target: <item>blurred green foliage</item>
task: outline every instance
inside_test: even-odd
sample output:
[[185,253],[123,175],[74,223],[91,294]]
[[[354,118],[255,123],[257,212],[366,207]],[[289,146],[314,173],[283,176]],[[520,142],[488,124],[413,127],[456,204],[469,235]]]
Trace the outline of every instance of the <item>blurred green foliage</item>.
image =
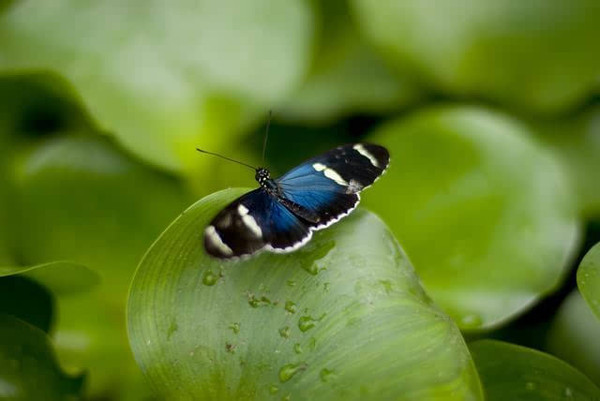
[[[474,1],[390,0],[295,0],[107,1],[101,2],[18,0],[0,2],[0,263],[0,399],[35,400],[265,399],[420,399],[493,400],[599,399],[600,378],[599,253],[600,232],[600,3],[595,0]],[[387,145],[393,158],[388,173],[363,195],[365,209],[317,235],[305,248],[289,255],[264,254],[240,263],[223,264],[205,257],[201,234],[212,214],[243,190],[234,189],[196,200],[224,188],[254,186],[253,174],[237,165],[197,154],[197,146],[257,165],[264,163],[276,174],[338,144],[364,140]],[[265,117],[275,110],[265,162],[261,154]]]

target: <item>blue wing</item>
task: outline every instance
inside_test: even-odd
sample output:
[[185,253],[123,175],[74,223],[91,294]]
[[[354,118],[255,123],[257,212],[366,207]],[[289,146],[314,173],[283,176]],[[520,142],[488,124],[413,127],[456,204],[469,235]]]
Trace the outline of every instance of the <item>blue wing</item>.
[[323,228],[332,224],[348,214],[357,206],[360,200],[359,193],[373,183],[385,170],[389,163],[389,153],[384,147],[370,144],[350,144],[333,149],[298,166],[279,178],[277,182],[282,192],[282,197],[290,201],[290,205],[285,205],[305,221],[314,230]]
[[262,249],[266,249],[277,252],[289,252],[301,246],[311,238],[312,232],[308,226],[282,204],[278,199],[260,188],[250,192],[235,200],[221,211],[211,222],[204,232],[204,245],[206,250],[210,255],[220,258],[230,258],[253,254]]

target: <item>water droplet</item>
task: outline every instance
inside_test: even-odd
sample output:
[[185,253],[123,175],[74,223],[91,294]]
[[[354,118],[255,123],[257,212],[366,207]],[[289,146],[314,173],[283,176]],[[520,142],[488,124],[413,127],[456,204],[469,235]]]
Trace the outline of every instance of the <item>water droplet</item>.
[[212,270],[208,269],[204,272],[203,276],[202,281],[204,285],[209,286],[214,286],[218,281],[221,275],[215,274]]
[[299,372],[304,371],[307,367],[306,363],[302,362],[297,364],[287,364],[281,367],[279,371],[279,380],[283,383],[288,381]]
[[572,398],[573,396],[573,392],[571,388],[567,387],[566,387],[564,392],[566,397],[568,398]]
[[302,352],[302,348],[300,343],[295,343],[294,348],[294,352],[297,354],[301,354]]
[[232,330],[234,334],[238,334],[240,330],[240,323],[236,322],[233,323],[229,325],[229,329],[231,329]]
[[316,325],[317,321],[310,316],[302,316],[298,321],[298,326],[301,331],[304,332],[308,331]]
[[146,346],[147,344],[148,346],[151,344],[151,340],[147,340],[146,342]]
[[532,391],[536,389],[536,384],[532,382],[527,382],[526,385],[525,384],[527,390]]
[[289,401],[291,400],[291,396],[292,395],[288,394],[284,396],[283,396],[281,400],[284,401]]
[[330,369],[325,368],[321,370],[319,375],[322,382],[327,382],[333,378],[334,378],[335,374],[334,370],[330,370]]
[[273,384],[271,385],[270,385],[269,389],[269,393],[272,394],[276,394],[279,390],[278,386],[277,386]]
[[323,287],[325,292],[328,292],[330,289],[330,284],[331,283],[328,282],[324,283]]
[[286,326],[279,329],[279,333],[282,338],[289,338],[291,333],[291,330],[289,326]]
[[175,320],[172,320],[169,327],[167,331],[167,340],[170,340],[171,336],[178,330],[178,325]]
[[287,280],[287,284],[289,287],[293,287],[296,286],[296,282],[293,280]]
[[271,305],[271,301],[265,296],[258,297],[253,294],[248,294],[248,302],[251,307],[255,308],[267,306]]
[[320,322],[326,315],[324,313],[319,319],[315,319],[312,317],[307,315],[305,316],[300,317],[298,321],[298,325],[299,329],[303,332],[305,332],[311,329],[316,326],[316,324]]
[[393,288],[393,285],[391,281],[389,280],[380,280],[379,283],[381,283],[387,295],[388,293],[388,295],[392,292]]
[[302,265],[302,267],[305,271],[314,276],[318,274],[319,272],[318,266],[317,265],[313,263],[314,264],[308,264]]
[[232,354],[235,353],[235,350],[237,346],[228,342],[226,342],[225,347],[227,352]]
[[473,314],[468,314],[470,315],[466,315],[461,318],[461,323],[463,327],[474,328],[472,327],[477,327],[481,326],[482,322],[482,320],[480,316]]
[[285,304],[285,310],[290,313],[292,314],[296,313],[297,309],[296,304],[293,302],[288,300]]

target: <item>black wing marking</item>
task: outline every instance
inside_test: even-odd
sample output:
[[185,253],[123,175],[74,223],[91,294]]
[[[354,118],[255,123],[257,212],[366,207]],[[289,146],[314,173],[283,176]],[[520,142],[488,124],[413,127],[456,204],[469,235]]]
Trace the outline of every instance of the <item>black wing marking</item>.
[[[359,192],[371,185],[385,170],[389,163],[389,154],[386,148],[377,145],[367,144],[350,144],[333,149],[319,156],[313,158],[293,169],[277,180],[283,196],[289,202],[298,206],[302,213],[296,213],[299,217],[304,218],[312,229],[317,230],[327,227],[350,213],[358,204],[360,200]],[[318,217],[309,219],[305,218],[306,215]]]
[[264,248],[274,252],[289,252],[296,249],[309,241],[312,236],[312,232],[309,227],[284,206],[278,199],[270,195],[264,189],[260,188],[246,194],[232,202],[219,213],[205,230],[204,237],[204,245],[207,253],[218,258],[233,258],[254,253]]

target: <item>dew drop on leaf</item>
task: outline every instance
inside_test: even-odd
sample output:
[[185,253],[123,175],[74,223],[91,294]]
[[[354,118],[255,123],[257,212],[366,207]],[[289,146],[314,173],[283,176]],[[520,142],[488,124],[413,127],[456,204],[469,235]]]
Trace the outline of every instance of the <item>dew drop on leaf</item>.
[[307,367],[306,363],[302,362],[297,364],[287,364],[281,367],[279,371],[279,378],[282,383],[289,381],[293,377],[298,373],[305,370]]
[[285,304],[285,310],[290,313],[292,314],[296,313],[297,309],[296,304],[292,301],[287,300]]

